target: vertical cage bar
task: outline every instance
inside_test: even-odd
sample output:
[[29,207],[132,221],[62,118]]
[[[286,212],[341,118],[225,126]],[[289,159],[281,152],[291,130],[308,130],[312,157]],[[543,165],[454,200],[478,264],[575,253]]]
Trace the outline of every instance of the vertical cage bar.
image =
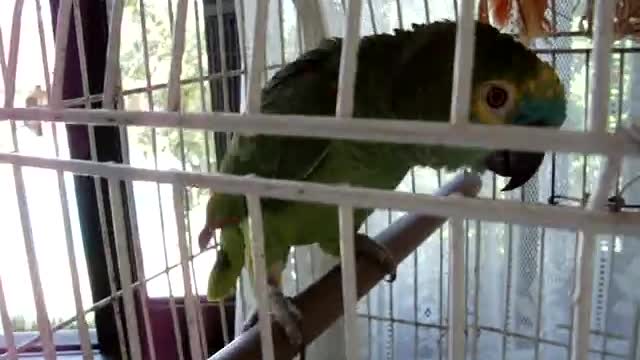
[[[439,308],[438,324],[440,331],[437,344],[438,350],[438,360],[443,360],[442,341],[445,327],[444,326],[444,320],[445,316],[444,311],[444,240],[444,227],[442,226],[438,229],[439,235],[439,273],[438,282],[439,280],[438,289],[438,310]],[[437,181],[439,189],[442,185],[442,169],[437,169]]]
[[16,75],[18,55],[19,51],[22,15],[24,0],[15,0],[13,12],[11,31],[10,36],[9,51],[7,63],[7,70],[5,73],[5,107],[9,108],[13,106],[15,94]]
[[[197,68],[198,67],[200,97],[201,105],[201,109],[203,112],[207,111],[206,107],[205,84],[205,73],[203,64],[202,60],[203,56],[201,34],[199,0],[194,0],[193,3],[196,33]],[[209,149],[209,135],[207,130],[204,130],[205,149]],[[207,165],[211,164],[208,158],[210,152],[206,151],[207,161]]]
[[[76,314],[83,359],[88,360],[93,359],[93,355],[88,326],[84,314],[77,263],[73,241],[69,207],[63,171],[56,171],[65,236]],[[58,30],[57,34],[66,34],[60,42],[56,42],[56,60],[60,60],[59,66],[55,69],[54,74],[58,76],[53,106],[57,107],[61,105],[63,77],[64,67],[68,37],[70,12],[68,8],[62,10],[66,18],[62,18],[57,24]],[[51,86],[49,74],[44,29],[42,18],[40,1],[36,0],[36,7],[41,54],[47,95],[52,99]],[[57,124],[51,123],[56,158],[60,156],[58,140],[56,129]],[[78,7],[77,0],[73,0],[76,29],[81,28],[81,19]],[[77,36],[83,36],[80,31]]]
[[342,289],[344,312],[344,322],[346,353],[346,359],[354,360],[359,358],[359,336],[357,316],[357,298],[355,264],[354,226],[353,208],[348,205],[341,205],[339,209],[340,243],[340,249],[342,269]]
[[109,188],[110,204],[112,212],[112,218],[116,247],[117,257],[121,283],[122,295],[125,311],[125,321],[127,329],[127,336],[132,358],[137,359],[142,358],[142,353],[139,335],[135,301],[131,275],[132,274],[128,244],[125,226],[124,212],[120,182],[115,179],[109,179]]
[[[216,15],[218,38],[218,47],[220,59],[220,65],[221,75],[219,81],[221,82],[223,101],[223,112],[230,112],[230,99],[229,81],[231,77],[228,72],[225,31],[224,22],[224,10],[222,4],[222,0],[216,0],[215,7],[216,5]],[[228,144],[231,138],[231,132],[225,132],[225,142]],[[223,307],[220,307],[221,311],[225,311]]]
[[[104,87],[103,108],[112,109],[116,107],[116,100],[122,96],[118,90],[121,86],[120,61],[121,29],[124,10],[124,0],[113,0],[110,19]],[[130,181],[125,181],[124,183],[131,228],[131,234],[133,245],[133,258],[136,265],[136,276],[142,280],[145,278],[144,271],[140,257],[141,251],[139,244],[139,236],[137,216],[134,200],[134,192]],[[142,284],[138,293],[141,300],[143,323],[146,335],[148,339],[147,343],[151,359],[155,359],[155,345],[153,341],[153,331],[151,326],[146,295],[146,284]],[[130,164],[130,158],[127,130],[125,126],[119,125],[119,139],[123,164]],[[136,332],[137,345],[139,348],[139,334]],[[94,132],[90,128],[90,139]],[[127,307],[125,301],[125,315],[127,312]],[[122,101],[119,106],[124,106]],[[127,315],[127,327],[129,320]]]
[[[110,292],[112,296],[116,293],[116,283],[114,269],[113,259],[109,242],[109,233],[107,229],[107,222],[101,183],[101,179],[97,177],[93,177],[97,203],[103,248],[105,253]],[[85,107],[89,109],[91,105],[89,98],[90,92],[84,40],[81,23],[76,18],[76,39],[78,46],[78,54],[80,69],[83,94],[86,100]],[[57,93],[60,98],[62,97],[62,86],[66,51],[60,51],[67,48],[67,38],[63,36],[64,42],[56,40],[55,44],[56,48],[56,63],[61,64],[54,69],[54,82],[58,71],[59,78],[57,85],[54,84],[52,92]],[[121,317],[120,305],[117,300],[112,303],[120,353],[123,358],[126,358],[126,352],[124,332]],[[93,125],[88,125],[89,142],[90,150],[90,157],[92,161],[98,161],[95,134]],[[62,8],[67,2],[63,2],[58,10],[58,26],[60,26],[60,22],[63,15],[69,16],[71,15]],[[50,95],[51,102],[60,101],[55,99]],[[57,37],[63,33],[56,31]],[[79,7],[74,8],[79,12]],[[74,1],[74,6],[78,5]]]
[[2,71],[3,83],[5,86],[5,90],[6,88],[6,84],[8,80],[7,76],[8,76],[9,71],[8,71],[4,48],[3,36],[1,26],[0,28],[0,68]]
[[115,103],[118,93],[117,89],[120,76],[120,65],[119,60],[120,54],[121,32],[124,4],[124,0],[113,0],[112,3],[107,49],[105,75],[104,86],[103,107],[107,109],[114,109]]
[[218,39],[220,62],[222,74],[221,78],[222,84],[223,106],[224,112],[230,112],[229,95],[229,78],[227,62],[225,33],[222,0],[216,0],[216,11],[218,35]]
[[46,42],[43,22],[42,15],[42,9],[40,0],[35,0],[36,7],[37,23],[40,43],[40,47],[42,56],[43,70],[43,74],[45,82],[45,87],[48,97],[52,96],[51,95],[51,81],[49,71],[49,64],[47,56],[46,47]]
[[[86,58],[86,50],[84,42],[84,36],[79,0],[73,0],[73,12],[76,35],[76,40],[78,48],[78,55],[83,96],[85,100],[85,109],[91,109],[90,91]],[[44,36],[42,40],[44,41]]]
[[[129,214],[131,234],[131,240],[133,244],[133,257],[136,264],[136,274],[139,280],[145,280],[144,268],[141,259],[142,251],[139,244],[139,233],[137,217],[137,211],[135,205],[135,196],[131,181],[125,181],[124,184],[127,203],[127,207]],[[151,326],[147,300],[146,283],[142,283],[138,293],[141,303],[143,322],[148,339],[147,344],[149,351],[151,360],[154,360],[156,355],[155,350],[155,345],[153,341],[153,331]],[[130,165],[130,156],[129,145],[126,126],[119,125],[119,138],[121,146],[121,151],[123,164]],[[121,106],[125,103],[122,100]],[[120,82],[119,76],[117,81]],[[116,94],[120,97],[122,95]]]
[[[172,53],[168,85],[167,111],[181,111],[181,87],[180,80],[182,73],[182,65],[185,48],[186,36],[186,27],[188,11],[188,0],[178,0],[177,6],[177,10],[172,30]],[[206,357],[204,353],[206,345],[206,341],[198,335],[206,336],[203,322],[201,319],[201,305],[198,299],[199,297],[194,269],[187,264],[193,274],[193,282],[195,290],[195,298],[193,293],[189,293],[189,301],[186,296],[184,301],[190,304],[185,303],[185,308],[188,312],[190,307],[194,306],[193,313],[195,317],[195,323],[199,330],[194,335],[190,334],[190,340],[197,335],[200,340],[200,344],[197,348],[200,352],[199,356]],[[178,129],[179,135],[179,141],[181,169],[186,172],[186,155],[184,143],[184,129]],[[190,232],[190,214],[186,211],[182,214],[185,216],[187,225],[185,229],[186,238],[191,245],[192,239]],[[188,208],[188,189],[184,189],[184,206]],[[170,20],[173,16],[172,11],[172,4],[170,1],[169,12]],[[194,352],[192,347],[192,356],[196,356]],[[202,76],[199,81],[202,87]],[[193,246],[187,246],[189,250]],[[196,28],[196,33],[200,30]]]
[[[89,360],[93,359],[92,347],[87,323],[84,314],[77,262],[75,253],[67,195],[64,176],[62,171],[58,170],[57,175],[58,185],[62,210],[64,230],[65,234],[69,265],[72,285],[77,319],[76,320],[78,328],[82,351],[84,360]],[[56,156],[59,156],[59,153],[56,140]]]
[[168,16],[169,23],[170,33],[173,34],[174,24],[173,3],[173,0],[167,0],[167,4]]
[[186,211],[183,198],[184,194],[184,189],[177,185],[172,185],[173,189],[173,199],[178,240],[181,263],[181,267],[185,293],[184,302],[189,341],[191,356],[192,359],[199,359],[202,355],[201,342],[200,344],[197,316],[197,300],[194,296],[193,292],[190,269],[190,252],[186,237],[186,232],[184,215]]
[[404,28],[404,24],[403,20],[401,3],[400,0],[396,0],[397,18],[398,24],[398,28],[402,29]]
[[[154,111],[153,95],[153,91],[151,90],[152,84],[149,57],[149,50],[146,23],[146,12],[144,0],[139,0],[140,21],[141,27],[141,35],[142,47],[143,63],[145,75],[147,99],[149,111]],[[156,128],[152,128],[152,147],[154,159],[157,165],[157,150],[155,144]],[[159,211],[162,211],[161,206]],[[158,186],[158,192],[160,191]]]
[[[89,331],[84,315],[80,285],[72,233],[64,175],[61,171],[57,171],[57,175],[66,241],[67,250],[77,318],[77,322],[83,355],[83,359],[88,360],[93,359],[93,355]],[[48,66],[44,32],[42,28],[42,21],[40,5],[38,0],[37,5],[41,51],[45,76],[45,83],[49,97],[54,101],[52,106],[61,108],[62,94],[62,88],[64,80],[64,66],[67,47],[70,16],[70,9],[63,10],[67,18],[62,20],[63,24],[58,23],[59,29],[58,35],[66,34],[60,44],[56,43],[56,60],[61,60],[54,72],[54,76],[58,76],[54,97],[51,93],[48,72]],[[73,1],[76,38],[82,38],[81,16],[77,0]],[[56,128],[57,124],[51,123],[56,157],[60,156],[57,133]],[[84,55],[83,39],[78,39],[78,49]],[[86,72],[86,63],[82,63],[84,56],[80,56],[81,62]],[[84,97],[88,99],[86,91]]]
[[248,84],[246,106],[246,113],[251,114],[260,112],[261,102],[261,87],[262,75],[265,69],[266,39],[267,25],[269,2],[268,0],[256,1],[256,10],[254,26],[253,48],[251,64],[248,77]]
[[354,91],[356,78],[360,33],[362,0],[349,0],[348,6],[345,15],[344,23],[345,25],[345,34],[342,46],[340,65],[336,112],[336,117],[348,117],[352,116],[354,103]]
[[475,44],[474,0],[460,0],[458,3],[460,7],[457,19],[457,27],[455,47],[454,64],[453,81],[450,122],[453,124],[464,124],[468,122],[470,98],[471,98],[471,80],[473,72],[473,60]]
[[[573,298],[574,304],[574,329],[572,340],[572,360],[586,359],[590,342],[589,340],[591,319],[593,276],[593,261],[596,239],[596,234],[591,231],[582,231],[580,235],[578,246],[577,261],[576,286]],[[618,176],[622,158],[618,155],[614,155],[607,158],[603,169],[600,174],[595,192],[587,205],[587,209],[592,210],[596,210],[601,208],[605,205],[607,197],[615,182]]]
[[507,255],[505,287],[505,304],[502,331],[501,354],[501,359],[504,360],[506,359],[508,337],[507,332],[509,325],[511,301],[512,263],[513,265],[513,225],[508,223]]
[[540,351],[540,341],[542,337],[541,331],[542,311],[542,306],[544,281],[543,280],[545,267],[544,269],[545,262],[544,260],[546,236],[546,228],[542,227],[541,231],[538,261],[539,272],[537,282],[537,296],[535,328],[534,360],[538,360]]
[[[200,13],[199,0],[194,0],[194,11],[196,31],[196,45],[198,60],[199,83],[201,107],[201,111],[205,112],[207,111],[207,107],[204,69],[202,60],[203,56],[201,35]],[[206,163],[206,171],[211,173],[211,151],[210,140],[212,137],[211,131],[205,130],[203,132]],[[223,331],[224,339],[227,339],[225,326],[223,324]],[[223,303],[221,307],[221,312],[225,312]],[[206,341],[206,336],[203,336],[203,341]],[[203,345],[203,349],[207,347]],[[222,318],[226,319],[226,316]]]
[[[149,60],[149,53],[146,23],[146,12],[144,0],[139,0],[141,31],[143,62],[145,73],[147,99],[149,111],[154,111],[153,92],[151,89],[152,84]],[[168,302],[173,330],[176,341],[176,351],[179,359],[183,360],[184,356],[182,342],[182,335],[180,327],[178,323],[178,318],[172,286],[169,273],[165,273],[169,293]],[[156,191],[162,236],[162,243],[165,267],[169,267],[164,219],[164,214],[162,206],[162,197],[159,183],[156,183]],[[154,168],[158,170],[157,135],[156,128],[150,128],[151,133],[152,151],[154,162]]]
[[477,220],[475,222],[476,227],[475,240],[474,269],[473,273],[474,279],[474,302],[473,307],[474,311],[473,322],[473,328],[470,329],[469,333],[469,337],[472,343],[471,346],[472,358],[473,360],[477,359],[478,351],[478,343],[480,332],[480,324],[479,326],[480,316],[479,300],[480,294],[480,271],[481,249],[480,242],[481,244],[482,232],[481,221]]
[[[375,13],[374,8],[372,2],[372,0],[367,0],[367,3],[370,17],[371,21],[372,29],[373,33],[376,34],[378,33],[377,27],[377,23],[375,17]],[[424,0],[426,1],[428,0]]]
[[[162,208],[162,199],[160,189],[160,184],[156,183],[158,205],[160,210],[160,225],[162,229],[162,242],[164,261],[167,272],[165,273],[169,294],[169,306],[173,328],[176,344],[176,348],[179,360],[184,360],[184,351],[182,343],[182,332],[179,324],[176,306],[170,275],[168,270],[170,266],[168,258],[167,244],[163,213]],[[156,170],[157,168],[157,153],[155,154],[156,164]]]
[[283,30],[284,22],[283,5],[282,0],[277,0],[278,20],[278,31],[280,46],[279,45],[280,57],[280,66],[283,68],[286,62],[285,55],[285,47],[284,28]]
[[69,33],[72,5],[72,1],[62,1],[58,9],[55,38],[55,54],[52,89],[49,95],[49,105],[55,107],[61,106],[65,69]]
[[[598,133],[607,133],[610,78],[611,48],[613,41],[613,16],[616,2],[601,0],[595,2],[594,27],[593,74],[591,84],[591,99],[592,103],[588,113],[590,131]],[[571,342],[572,348],[572,360],[586,359],[590,343],[591,310],[592,304],[593,258],[596,238],[594,232],[588,231],[580,234],[576,268],[576,280],[574,294],[574,329]],[[618,156],[607,157],[604,167],[601,171],[595,191],[587,206],[588,209],[600,209],[605,203],[607,197],[617,178],[622,158]]]
[[[94,176],[94,187],[96,194],[96,198],[98,205],[98,209],[103,247],[105,254],[111,297],[117,292],[117,287],[114,268],[114,263],[109,240],[110,236],[107,227],[107,223],[106,212],[104,206],[104,197],[102,191],[101,179]],[[120,346],[121,356],[126,359],[126,352],[124,330],[121,318],[121,310],[119,301],[117,299],[112,302],[114,313],[114,317]],[[97,161],[97,152],[94,126],[89,126],[89,137],[91,157],[91,161]]]
[[[139,0],[140,14],[143,62],[145,72],[146,88],[148,107],[150,111],[154,111],[153,93],[151,89],[152,84],[149,60],[149,55],[146,24],[146,13],[144,0]],[[184,359],[182,344],[182,337],[180,328],[178,323],[176,306],[169,274],[167,272],[166,277],[169,294],[169,307],[174,334],[176,341],[176,350],[178,355],[178,359]],[[162,206],[162,198],[160,188],[160,184],[156,182],[156,190],[160,220],[160,224],[162,235],[162,242],[165,265],[166,269],[169,267],[164,220],[164,214]],[[152,153],[154,160],[154,168],[158,170],[157,137],[156,128],[151,128]]]
[[144,280],[146,279],[142,255],[142,248],[140,242],[140,238],[137,223],[137,219],[135,219],[135,206],[133,202],[133,197],[134,195],[130,184],[126,184],[128,187],[128,194],[127,198],[129,211],[130,211],[132,220],[132,226],[135,230],[132,231],[133,255],[136,271],[137,278],[140,283],[138,290],[138,293],[142,310],[144,328],[147,341],[147,344],[150,360],[156,360],[156,355],[155,344],[153,334],[153,329],[151,325],[151,320],[148,307],[147,284]]
[[640,335],[640,306],[636,304],[635,309],[635,313],[632,331],[630,343],[629,348],[630,348],[629,353],[630,353],[629,360],[640,360],[640,349],[638,348],[639,342],[638,344],[638,339]]
[[[413,321],[417,324],[419,319],[418,312],[418,297],[419,271],[419,253],[420,246],[412,253],[413,271]],[[414,329],[413,349],[414,353],[414,359],[417,360],[419,357],[419,333],[420,329],[416,326]],[[416,179],[415,168],[410,169],[411,183],[411,192],[415,194],[416,192]]]
[[[200,340],[200,345],[201,355],[203,359],[207,358],[206,330],[204,326],[202,303],[200,301],[200,296],[198,288],[197,278],[194,261],[190,260],[188,264],[191,271],[191,275],[193,276],[193,289],[194,293],[193,299],[195,320],[198,331],[198,337]],[[192,260],[193,249],[196,248],[193,243],[194,241],[193,236],[190,230],[190,219],[188,211],[186,211],[187,237],[188,241],[188,251],[187,256]],[[184,192],[186,201],[188,200],[189,190],[187,187]],[[184,202],[188,205],[188,201]]]
[[607,262],[609,269],[607,273],[606,292],[606,301],[604,301],[604,305],[605,309],[604,312],[603,329],[603,340],[602,347],[601,360],[606,360],[606,355],[608,347],[609,331],[608,333],[609,323],[609,308],[608,304],[610,295],[612,291],[612,281],[613,274],[615,267],[615,248],[616,236],[612,235],[608,242]]
[[449,320],[448,343],[448,360],[463,360],[465,357],[465,324],[466,320],[465,287],[465,271],[464,246],[465,232],[463,219],[459,218],[451,218],[450,223],[449,252],[449,286],[448,303]]
[[326,26],[322,9],[321,0],[304,0],[302,1],[294,1],[296,8],[300,34],[303,39],[303,51],[307,51],[316,47],[322,39],[326,37]]
[[[248,90],[248,68],[247,47],[245,30],[245,11],[244,0],[236,0],[235,5],[236,15],[237,13],[236,19],[238,31],[238,40],[240,44],[241,52],[241,73],[243,74],[242,79],[245,92],[244,96],[240,96],[241,99],[246,100],[246,93]],[[299,26],[298,29],[299,32]]]
[[[258,309],[258,326],[260,331],[261,347],[263,360],[275,360],[274,353],[272,331],[269,314],[269,310],[270,306],[267,285],[266,267],[265,244],[263,220],[260,198],[254,195],[246,195],[249,218],[249,224],[251,236],[251,252],[255,284],[255,292]],[[253,60],[253,64],[256,65],[256,57],[254,52]]]
[[425,17],[425,21],[427,24],[430,23],[430,17],[429,4],[429,0],[424,0]]
[[174,27],[171,54],[172,52],[168,84],[167,111],[179,111],[181,94],[180,79],[182,71],[182,63],[185,46],[186,19],[188,7],[188,0],[178,0]]
[[[370,292],[366,295],[367,329],[367,337],[368,341],[367,348],[367,358],[371,359],[373,351],[373,343],[372,339],[373,335],[373,325],[371,313],[371,298],[372,292]],[[364,227],[364,231],[367,236],[370,236],[368,222],[368,218],[366,218],[363,223]]]
[[[41,337],[43,356],[46,360],[55,359],[56,353],[53,338],[53,333],[49,319],[42,286],[30,219],[22,169],[23,168],[14,164],[13,169],[14,181],[21,225],[23,233],[23,238],[36,311],[37,324]],[[23,4],[23,0],[16,0],[13,11],[12,26],[10,37],[8,65],[3,69],[5,84],[5,107],[12,108],[15,97],[15,85],[19,47]],[[19,145],[15,121],[10,121],[14,150],[19,152]],[[0,51],[4,52],[4,47]]]
[[18,358],[14,334],[13,324],[8,309],[5,296],[1,276],[0,279],[0,315],[2,319],[3,334],[5,345],[7,349],[4,354],[8,360],[17,360]]
[[611,51],[614,39],[613,28],[613,18],[616,1],[597,0],[595,6],[594,18],[595,17],[592,54],[593,64],[592,86],[590,90],[592,103],[588,113],[588,121],[590,126],[590,130],[599,133],[607,132],[608,109],[610,90],[610,70],[612,54]]
[[[387,359],[394,360],[395,358],[395,323],[393,322],[394,314],[394,283],[387,283],[388,295],[388,317],[389,321],[386,322],[387,328],[388,342],[386,345],[388,346]],[[392,210],[387,208],[387,226],[390,226],[392,223]]]

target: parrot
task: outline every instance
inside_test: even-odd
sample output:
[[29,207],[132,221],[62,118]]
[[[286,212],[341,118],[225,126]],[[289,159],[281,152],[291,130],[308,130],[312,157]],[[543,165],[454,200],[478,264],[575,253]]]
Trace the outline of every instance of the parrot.
[[[523,185],[536,173],[544,158],[545,153],[419,144],[402,144],[305,137],[234,134],[218,172],[233,175],[393,190],[414,166],[427,166],[435,169],[454,170],[464,168],[480,172],[489,171],[510,179],[502,191],[510,191]],[[456,22],[445,20],[426,24],[412,24],[410,29],[397,29],[392,32],[364,36],[359,39],[353,113],[354,118],[399,119],[414,121],[449,121],[451,102]],[[562,127],[566,114],[565,90],[555,70],[512,36],[499,32],[494,26],[476,21],[474,61],[471,89],[469,122],[491,126],[497,124],[557,128]],[[262,207],[270,316],[284,330],[291,345],[302,346],[301,313],[282,291],[282,275],[291,247],[316,244],[327,254],[340,257],[339,220],[337,206],[262,198]],[[328,38],[283,67],[270,78],[262,89],[261,113],[277,115],[298,114],[313,116],[335,116],[342,43],[341,37]],[[237,279],[245,266],[255,287],[250,249],[251,240],[247,206],[244,195],[217,193],[212,191],[207,203],[205,223],[198,240],[202,250],[207,247],[217,229],[221,234],[216,259],[209,276],[207,295],[210,301],[223,299],[235,289]],[[395,277],[396,260],[384,247],[358,230],[373,209],[354,209],[354,243],[357,257],[369,257],[379,265],[391,282]],[[258,322],[255,310],[242,327],[244,332]]]

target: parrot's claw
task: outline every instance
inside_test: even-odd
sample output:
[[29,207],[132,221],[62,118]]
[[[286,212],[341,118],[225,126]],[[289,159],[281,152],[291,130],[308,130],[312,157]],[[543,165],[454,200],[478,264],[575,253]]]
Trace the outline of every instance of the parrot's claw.
[[[293,302],[291,297],[285,297],[281,291],[281,290],[276,287],[269,285],[268,291],[271,308],[271,314],[273,318],[284,330],[290,342],[294,346],[299,347],[303,345],[303,338],[300,325],[302,318],[302,314]],[[243,326],[243,333],[257,324],[258,320],[257,309],[249,317],[245,322]]]
[[386,272],[390,276],[385,280],[388,282],[393,282],[396,277],[396,269],[397,265],[395,260],[391,253],[383,246],[368,236],[357,232],[354,239],[355,241],[355,247],[356,253],[368,257],[375,259],[379,264],[383,266]]
[[206,227],[200,232],[198,240],[200,251],[204,251],[207,247],[212,236],[212,231],[207,227]]

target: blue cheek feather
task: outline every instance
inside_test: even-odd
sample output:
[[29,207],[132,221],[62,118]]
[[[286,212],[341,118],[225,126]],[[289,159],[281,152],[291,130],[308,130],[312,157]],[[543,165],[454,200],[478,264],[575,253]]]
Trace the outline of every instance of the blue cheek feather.
[[[514,125],[520,125],[524,126],[533,125],[541,125],[546,126],[559,127],[563,124],[566,114],[565,102],[561,99],[523,99],[520,106],[518,115],[514,119]],[[544,124],[540,122],[544,120]]]

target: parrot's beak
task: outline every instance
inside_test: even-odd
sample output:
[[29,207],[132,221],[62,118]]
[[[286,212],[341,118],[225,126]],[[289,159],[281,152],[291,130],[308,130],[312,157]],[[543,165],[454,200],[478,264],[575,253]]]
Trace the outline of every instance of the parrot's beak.
[[521,187],[536,173],[542,162],[544,157],[544,153],[530,152],[520,152],[503,150],[491,153],[486,159],[485,163],[488,169],[501,176],[506,177],[510,177],[510,182],[500,191],[509,191]]

